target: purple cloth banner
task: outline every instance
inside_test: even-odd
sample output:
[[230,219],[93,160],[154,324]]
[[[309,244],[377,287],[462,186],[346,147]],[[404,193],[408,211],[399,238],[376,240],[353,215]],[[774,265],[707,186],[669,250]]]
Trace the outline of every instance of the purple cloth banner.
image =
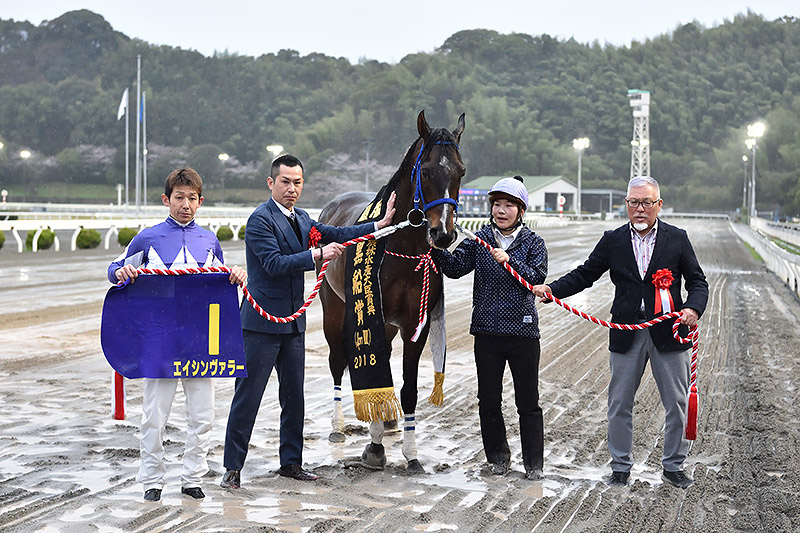
[[114,369],[127,378],[160,378],[247,377],[237,290],[236,285],[230,284],[228,274],[206,274],[170,276],[141,274],[134,283],[122,287],[114,286],[107,293],[103,307],[101,327],[101,345],[107,360]]

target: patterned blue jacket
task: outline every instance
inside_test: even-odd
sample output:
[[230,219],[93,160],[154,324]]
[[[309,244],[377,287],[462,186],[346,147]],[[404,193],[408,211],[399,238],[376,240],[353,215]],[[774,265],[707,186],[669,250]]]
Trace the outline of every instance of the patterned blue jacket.
[[[488,250],[471,239],[464,239],[452,253],[445,250],[432,250],[432,256],[437,266],[449,278],[459,278],[474,270],[473,309],[470,334],[482,333],[496,335],[518,336],[530,338],[540,338],[534,294],[522,285],[500,264],[492,257]],[[516,238],[506,251],[509,256],[509,265],[531,284],[543,284],[547,274],[548,255],[543,239],[524,225]],[[498,247],[490,224],[486,225],[475,234],[494,247]]]

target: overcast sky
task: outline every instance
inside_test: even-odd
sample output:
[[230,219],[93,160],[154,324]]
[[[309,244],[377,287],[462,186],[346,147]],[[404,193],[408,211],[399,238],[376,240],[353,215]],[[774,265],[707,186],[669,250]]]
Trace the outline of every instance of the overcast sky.
[[639,0],[508,1],[449,0],[392,2],[369,0],[298,0],[286,2],[239,0],[218,1],[118,0],[3,0],[0,4],[0,19],[28,20],[37,26],[44,20],[51,20],[70,10],[89,9],[103,16],[115,30],[150,43],[177,46],[210,55],[216,50],[255,56],[290,48],[303,54],[318,52],[337,57],[345,57],[354,63],[363,58],[395,63],[409,53],[434,51],[450,36],[460,30],[484,28],[504,33],[548,34],[559,39],[575,38],[578,42],[624,45],[673,31],[679,25],[696,20],[706,27],[716,26],[749,9],[771,20],[784,16],[800,17],[800,0]]

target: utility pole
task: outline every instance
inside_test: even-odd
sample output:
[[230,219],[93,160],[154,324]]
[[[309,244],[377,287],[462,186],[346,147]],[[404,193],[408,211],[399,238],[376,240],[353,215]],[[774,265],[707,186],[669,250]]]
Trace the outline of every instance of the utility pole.
[[630,178],[641,176],[650,176],[650,158],[649,115],[650,95],[649,91],[634,89],[627,91],[629,103],[632,108],[634,120],[633,137],[631,142],[632,150]]
[[366,159],[365,183],[365,191],[369,193],[369,176],[370,154],[370,143],[371,139],[366,139],[364,142],[365,147]]

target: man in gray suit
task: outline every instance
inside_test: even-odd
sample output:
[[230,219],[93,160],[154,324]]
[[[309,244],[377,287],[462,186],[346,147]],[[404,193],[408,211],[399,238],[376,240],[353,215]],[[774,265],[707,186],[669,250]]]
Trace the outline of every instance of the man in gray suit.
[[[681,310],[683,314],[679,331],[682,337],[687,337],[689,327],[695,325],[705,309],[709,295],[708,284],[685,231],[657,219],[663,202],[658,183],[652,177],[634,177],[629,182],[626,200],[629,223],[605,233],[583,264],[550,284],[536,286],[534,292],[538,297],[550,293],[559,298],[565,298],[591,286],[607,270],[615,287],[615,297],[611,309],[612,321],[616,323],[641,323],[670,311]],[[683,463],[687,455],[689,444],[684,435],[687,413],[690,355],[688,345],[680,344],[672,335],[672,319],[649,328],[636,331],[610,330],[609,341],[611,378],[608,391],[608,442],[612,472],[608,484],[623,486],[627,484],[632,465],[633,429],[632,416],[634,399],[648,360],[666,413],[661,479],[684,490],[694,482],[683,470]],[[658,289],[655,277],[664,279],[667,274],[670,279],[665,288]],[[683,280],[688,294],[686,301],[682,299],[681,286]]]
[[[294,207],[303,189],[303,164],[293,155],[283,155],[273,161],[267,182],[272,197],[257,207],[248,220],[245,232],[246,257],[249,291],[262,308],[274,316],[288,316],[298,310],[304,302],[304,272],[315,269],[315,262],[333,259],[339,256],[345,248],[339,243],[373,232],[390,224],[394,213],[394,194],[387,203],[386,216],[378,222],[346,227],[328,226],[312,220],[304,210]],[[221,485],[225,488],[240,488],[240,470],[245,460],[252,431],[270,373],[275,368],[279,379],[280,423],[280,475],[300,480],[316,481],[317,475],[302,469],[304,411],[305,315],[285,324],[271,322],[260,316],[246,300],[240,308],[248,377],[237,378],[227,426],[223,463],[226,469]],[[309,249],[309,238],[313,227],[319,233],[321,246]]]

